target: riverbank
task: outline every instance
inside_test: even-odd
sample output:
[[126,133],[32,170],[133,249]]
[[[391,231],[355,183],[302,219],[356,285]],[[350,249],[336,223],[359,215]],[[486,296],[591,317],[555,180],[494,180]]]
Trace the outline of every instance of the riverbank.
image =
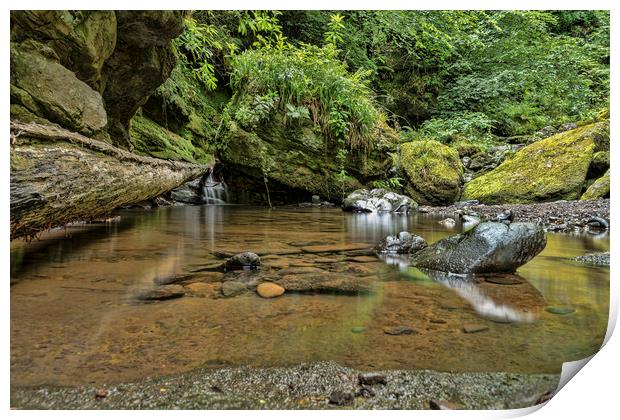
[[526,204],[508,204],[494,205],[458,203],[443,207],[421,206],[418,211],[426,213],[442,215],[458,219],[461,214],[477,216],[484,220],[495,220],[500,215],[506,216],[508,212],[512,212],[513,222],[530,222],[540,224],[549,231],[564,232],[583,231],[588,228],[588,221],[595,217],[602,218],[609,222],[610,212],[610,199],[600,199],[595,201],[559,201],[546,203]]
[[502,409],[527,407],[545,401],[558,385],[559,375],[543,375],[500,373],[445,373],[430,371],[409,371],[397,370],[381,372],[373,378],[384,379],[385,384],[360,385],[359,371],[341,366],[333,362],[322,362],[313,364],[303,364],[292,367],[266,368],[241,367],[216,369],[201,369],[189,373],[109,386],[85,386],[73,388],[48,386],[11,389],[11,408],[16,409],[328,409],[343,408],[366,409],[428,409],[437,404],[460,409]]

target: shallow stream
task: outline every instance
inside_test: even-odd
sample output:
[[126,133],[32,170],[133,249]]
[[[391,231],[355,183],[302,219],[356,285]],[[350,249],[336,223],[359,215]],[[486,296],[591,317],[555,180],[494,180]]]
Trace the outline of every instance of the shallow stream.
[[[53,384],[66,385],[119,382],[188,371],[197,368],[241,365],[282,366],[328,359],[358,369],[429,369],[448,372],[489,371],[532,373],[558,373],[563,362],[587,357],[597,351],[605,335],[609,308],[609,269],[578,264],[570,259],[591,251],[609,251],[609,236],[549,234],[546,250],[519,270],[514,282],[490,277],[473,282],[433,278],[407,265],[405,260],[379,260],[342,248],[371,248],[386,235],[406,230],[422,236],[430,243],[463,230],[461,224],[451,229],[437,223],[438,217],[423,214],[399,215],[349,214],[337,209],[270,209],[235,206],[189,206],[153,209],[119,211],[120,221],[109,224],[77,226],[43,235],[38,242],[13,241],[11,249],[11,386]],[[274,279],[282,269],[299,276],[326,275],[345,278],[366,277],[372,281],[373,293],[360,295],[287,293],[276,299],[263,299],[252,291],[233,297],[220,296],[221,281]],[[205,270],[224,259],[216,255],[245,251],[259,252],[264,267],[256,272],[219,273]],[[135,291],[169,278],[180,280],[187,294],[181,298],[146,303],[135,299]],[[414,330],[412,334],[390,335],[396,326]],[[463,330],[474,327],[482,331],[468,333]]]

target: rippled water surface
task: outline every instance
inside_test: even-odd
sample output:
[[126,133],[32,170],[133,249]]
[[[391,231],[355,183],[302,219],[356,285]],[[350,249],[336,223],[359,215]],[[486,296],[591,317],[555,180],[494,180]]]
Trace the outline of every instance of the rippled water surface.
[[[186,206],[144,211],[122,211],[119,223],[78,227],[45,235],[42,240],[29,243],[14,241],[11,246],[11,385],[110,383],[181,372],[200,367],[217,367],[233,365],[276,366],[329,359],[359,369],[431,369],[441,371],[495,371],[545,373],[560,372],[562,362],[587,357],[599,349],[606,331],[609,305],[609,269],[584,266],[569,259],[589,251],[609,251],[609,237],[548,234],[548,246],[538,257],[519,269],[514,285],[488,278],[472,282],[430,276],[407,266],[406,261],[380,261],[339,252],[307,253],[300,249],[309,246],[355,244],[371,248],[384,236],[406,230],[419,234],[430,243],[463,230],[462,226],[446,228],[436,222],[440,219],[425,214],[401,215],[346,214],[337,209],[270,209],[229,206]],[[365,295],[287,294],[275,299],[262,299],[252,291],[228,299],[220,295],[221,281],[275,279],[284,268],[306,277],[312,271],[341,278],[366,278],[373,282],[373,292]],[[222,260],[218,252],[253,251],[262,254],[263,268],[257,272],[216,273],[203,270]],[[154,287],[156,281],[173,277],[181,280],[187,294],[181,298],[145,304],[135,299],[136,291]],[[384,330],[401,326],[414,329],[417,334],[389,335]],[[572,308],[574,312],[562,315],[548,312],[549,307]],[[488,327],[484,332],[465,333],[463,328],[470,325]]]

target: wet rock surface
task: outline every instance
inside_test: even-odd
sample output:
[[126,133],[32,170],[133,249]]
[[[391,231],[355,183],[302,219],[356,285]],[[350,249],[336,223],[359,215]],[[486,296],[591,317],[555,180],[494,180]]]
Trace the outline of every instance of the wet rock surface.
[[343,206],[343,210],[353,212],[383,212],[406,213],[417,210],[418,205],[414,200],[409,197],[402,195],[381,188],[369,190],[365,189],[357,190],[350,194],[344,199]]
[[181,297],[185,295],[185,290],[182,286],[174,284],[170,284],[168,285],[158,286],[150,288],[141,289],[135,292],[134,297],[137,300],[148,301],[152,301],[172,299]]
[[[226,368],[214,370],[204,369],[184,374],[105,386],[106,398],[93,398],[100,386],[58,387],[53,386],[12,388],[10,398],[11,407],[18,409],[259,409],[292,409],[296,408],[333,409],[339,407],[330,401],[351,402],[347,407],[358,409],[428,409],[430,400],[445,400],[445,389],[453,390],[450,402],[464,409],[499,409],[527,407],[536,404],[542,396],[554,391],[559,381],[559,375],[536,375],[501,373],[462,373],[456,374],[427,371],[414,371],[396,370],[376,373],[384,375],[386,383],[380,386],[359,386],[359,375],[364,373],[328,361],[314,364],[303,364],[291,367],[257,369],[248,367]],[[363,398],[347,398],[356,391]],[[335,393],[340,393],[341,398],[335,398]]]
[[303,275],[286,275],[273,281],[282,287],[288,292],[311,293],[358,294],[365,294],[373,291],[373,279],[369,277],[362,277],[337,273],[310,273]]
[[222,283],[221,290],[222,295],[226,297],[233,297],[247,292],[248,290],[246,284],[242,282],[236,281],[227,281]]
[[463,220],[463,215],[479,218],[483,221],[496,220],[500,214],[505,214],[509,209],[512,213],[514,222],[531,222],[541,226],[547,230],[566,232],[590,230],[587,222],[593,217],[599,217],[609,220],[610,214],[610,199],[600,199],[592,201],[558,201],[546,203],[530,204],[504,204],[500,205],[464,204],[459,203],[445,207],[439,207],[421,206],[419,210],[424,213],[451,216]]
[[234,255],[227,260],[224,264],[224,268],[228,271],[232,270],[255,269],[259,268],[261,264],[260,258],[257,254],[250,252],[245,252]]
[[509,225],[493,222],[487,222],[478,225],[467,233],[447,237],[414,254],[411,260],[412,265],[422,268],[444,272],[465,274],[472,273],[496,273],[513,272],[520,266],[532,259],[542,251],[546,244],[545,234],[542,228],[530,223],[514,223]]
[[411,233],[404,231],[396,235],[390,235],[383,239],[376,247],[376,252],[380,254],[412,254],[424,248],[428,245],[425,240],[421,237]]

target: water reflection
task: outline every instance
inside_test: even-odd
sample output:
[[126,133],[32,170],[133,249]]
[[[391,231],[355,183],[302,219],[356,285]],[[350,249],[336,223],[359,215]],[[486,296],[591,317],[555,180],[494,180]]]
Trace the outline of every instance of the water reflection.
[[[481,278],[474,276],[462,276],[424,269],[408,268],[409,275],[415,278],[429,278],[453,290],[460,296],[470,303],[474,310],[484,318],[497,322],[517,322],[524,323],[533,322],[537,318],[530,307],[526,311],[518,309],[508,303],[496,301],[481,290],[480,285]],[[532,287],[524,278],[518,275],[512,275],[511,283],[514,285],[518,284]],[[515,298],[514,293],[522,293],[522,287],[511,290],[508,299]],[[507,277],[505,276],[501,278],[505,281]],[[535,309],[541,310],[540,305]]]
[[[11,363],[11,382],[17,385],[58,384],[129,380],[224,364],[275,366],[331,359],[345,365],[369,369],[425,369],[463,371],[558,372],[563,361],[584,358],[598,349],[606,331],[609,302],[609,268],[581,266],[569,258],[591,251],[609,250],[609,237],[549,234],[546,250],[519,270],[519,284],[499,284],[483,279],[473,282],[431,276],[411,270],[406,259],[390,256],[385,262],[344,252],[304,253],[300,250],[309,244],[328,247],[354,243],[373,248],[386,235],[406,230],[424,237],[430,243],[462,230],[462,224],[450,229],[437,223],[439,219],[425,214],[396,215],[346,214],[337,209],[270,209],[235,206],[189,206],[143,211],[121,211],[119,224],[76,231],[69,236],[44,236],[41,242],[11,244]],[[286,294],[278,299],[265,300],[252,293],[228,299],[218,295],[223,278],[195,269],[221,262],[213,250],[260,251],[265,265],[259,274],[264,280],[287,268],[300,268],[334,276],[371,279],[376,293],[360,296]],[[157,278],[191,274],[199,284],[202,293],[143,306],[129,299],[138,287],[153,287]],[[490,323],[488,332],[463,335],[463,323],[485,323],[490,319],[512,323]],[[563,317],[540,310],[546,305],[571,305],[577,311]],[[407,336],[388,336],[383,329],[402,325],[416,329],[419,334]]]

